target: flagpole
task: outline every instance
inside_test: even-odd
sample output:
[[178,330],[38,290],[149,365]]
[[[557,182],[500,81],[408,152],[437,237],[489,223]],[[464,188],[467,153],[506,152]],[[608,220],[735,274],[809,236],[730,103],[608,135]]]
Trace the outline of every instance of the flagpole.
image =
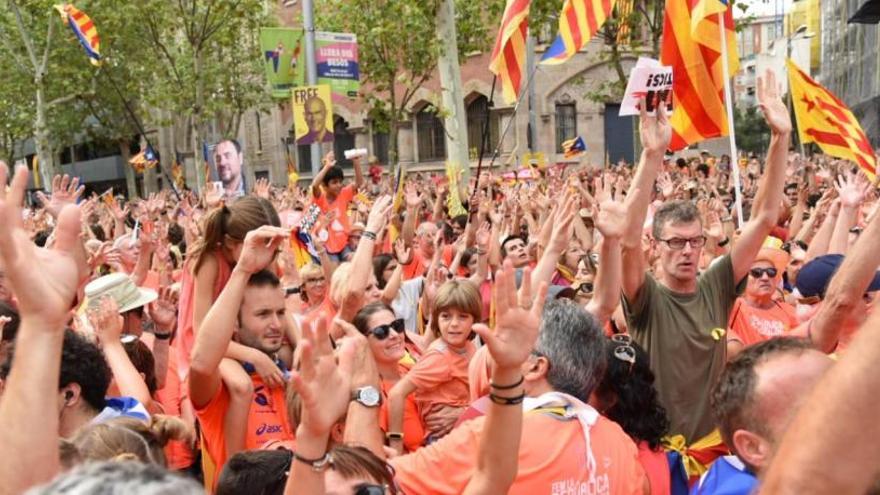
[[744,222],[740,176],[736,148],[735,133],[731,90],[727,48],[726,29],[724,19],[724,11],[718,13],[718,21],[721,40],[721,50],[726,113],[729,133],[730,161],[735,190],[735,202],[738,221],[738,226],[742,229]]
[[516,114],[519,107],[523,100],[523,98],[528,92],[528,87],[533,83],[533,79],[539,66],[536,64],[534,69],[530,73],[525,90],[521,90],[513,109],[513,113],[503,129],[496,147],[490,160],[488,167],[491,169],[496,159],[500,153],[501,146],[506,135],[511,125],[515,120]]
[[482,132],[478,161],[477,174],[477,178],[471,198],[475,197],[478,190],[479,180],[482,170],[483,157],[490,138],[489,134],[491,129],[491,111],[494,106],[494,98],[497,76],[493,76],[493,78],[490,93],[487,105],[487,117],[483,127]]

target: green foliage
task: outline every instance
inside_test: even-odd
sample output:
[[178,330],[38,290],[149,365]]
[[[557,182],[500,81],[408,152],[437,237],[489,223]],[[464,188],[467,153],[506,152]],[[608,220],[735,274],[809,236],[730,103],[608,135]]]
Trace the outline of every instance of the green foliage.
[[769,144],[770,131],[762,115],[755,106],[744,108],[736,107],[734,113],[734,125],[736,132],[736,139],[738,148],[743,151],[752,152],[759,154],[763,154],[766,150]]

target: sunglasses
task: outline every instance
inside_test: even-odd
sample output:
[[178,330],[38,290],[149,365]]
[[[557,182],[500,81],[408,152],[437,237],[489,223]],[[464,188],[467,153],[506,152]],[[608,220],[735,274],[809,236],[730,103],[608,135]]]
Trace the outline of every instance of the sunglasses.
[[613,351],[613,354],[615,358],[629,364],[630,373],[636,361],[636,354],[635,349],[632,345],[632,339],[630,335],[626,334],[616,334],[611,336],[611,339],[616,345]]
[[390,331],[393,330],[397,333],[403,333],[405,326],[404,320],[399,318],[388,324],[378,326],[371,329],[370,332],[377,340],[385,340],[390,335]]
[[385,495],[386,491],[386,485],[368,484],[367,483],[356,485],[353,495]]
[[577,291],[584,293],[592,293],[594,289],[594,284],[589,282],[583,282],[585,283],[581,283],[577,288]]
[[769,267],[771,268],[755,268],[751,269],[749,273],[752,277],[756,279],[760,279],[764,274],[767,274],[769,278],[775,278],[778,272],[775,268]]

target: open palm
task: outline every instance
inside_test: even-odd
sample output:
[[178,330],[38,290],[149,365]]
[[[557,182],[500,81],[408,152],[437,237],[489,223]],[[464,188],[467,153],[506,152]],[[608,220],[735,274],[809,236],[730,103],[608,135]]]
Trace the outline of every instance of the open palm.
[[781,93],[774,72],[768,69],[765,73],[765,77],[759,77],[757,87],[757,96],[760,108],[768,125],[774,133],[786,133],[792,131],[792,125],[787,107],[781,97]]
[[[64,205],[59,212],[57,225],[53,235],[55,240],[51,250],[39,248],[33,243],[23,227],[20,209],[29,174],[26,169],[18,169],[13,178],[9,192],[0,186],[0,253],[12,291],[16,295],[22,316],[41,317],[52,329],[56,325],[63,325],[75,296],[83,267],[77,260],[77,245],[80,241],[80,211],[76,205]],[[6,184],[8,168],[0,161],[0,184]]]

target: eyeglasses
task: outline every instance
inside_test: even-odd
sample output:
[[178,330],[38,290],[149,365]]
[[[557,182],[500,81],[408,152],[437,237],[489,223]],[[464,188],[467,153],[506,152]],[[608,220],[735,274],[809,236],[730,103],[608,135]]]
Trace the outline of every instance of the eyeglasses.
[[592,293],[594,289],[594,284],[589,282],[585,282],[576,287],[579,292],[586,293]]
[[768,268],[755,268],[751,269],[749,273],[752,277],[756,279],[760,279],[766,273],[770,279],[775,278],[778,272],[773,266]]
[[668,239],[658,239],[658,240],[667,244],[671,249],[678,250],[683,249],[687,243],[693,248],[699,248],[705,245],[707,238],[703,235],[696,237],[687,239],[685,238],[680,238],[676,237]]
[[385,495],[386,491],[386,485],[370,484],[363,483],[356,486],[353,495]]
[[616,359],[629,363],[630,373],[636,361],[636,355],[635,348],[631,345],[633,341],[630,335],[626,334],[615,334],[610,337],[611,339],[616,345],[613,351],[613,354]]
[[398,334],[403,332],[405,328],[404,320],[399,318],[390,323],[391,324],[380,325],[371,329],[370,332],[377,340],[385,340],[390,335],[390,331],[393,330]]

